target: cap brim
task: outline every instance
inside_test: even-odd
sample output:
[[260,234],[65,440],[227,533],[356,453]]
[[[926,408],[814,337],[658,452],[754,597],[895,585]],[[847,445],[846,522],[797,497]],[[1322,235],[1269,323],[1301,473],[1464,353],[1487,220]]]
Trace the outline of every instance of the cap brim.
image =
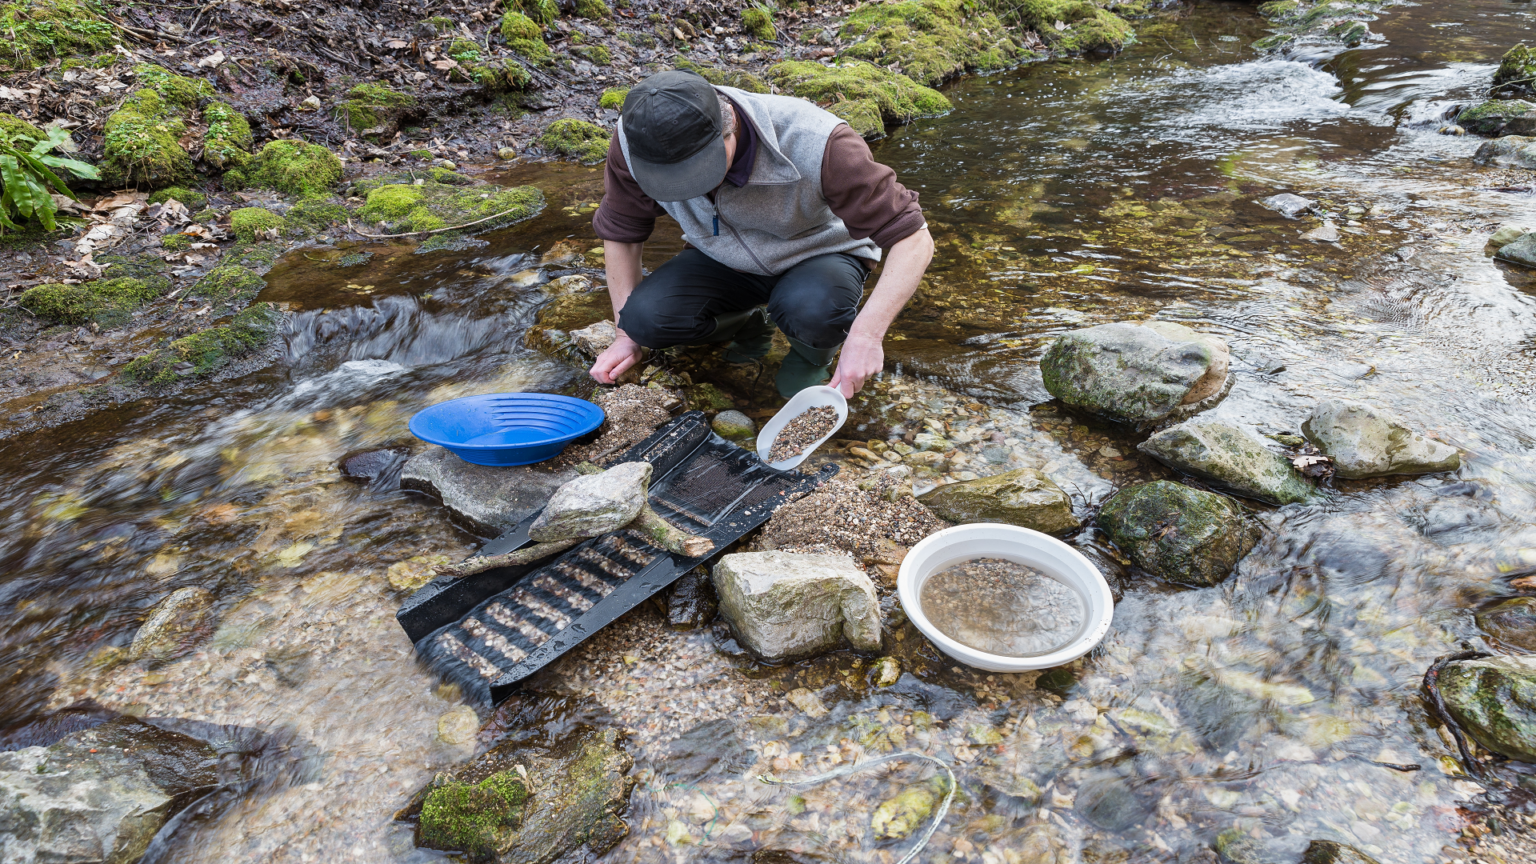
[[647,195],[658,202],[672,202],[683,201],[702,196],[719,186],[729,169],[723,135],[716,138],[691,157],[672,164],[662,164],[643,161],[631,153],[628,167],[632,176]]

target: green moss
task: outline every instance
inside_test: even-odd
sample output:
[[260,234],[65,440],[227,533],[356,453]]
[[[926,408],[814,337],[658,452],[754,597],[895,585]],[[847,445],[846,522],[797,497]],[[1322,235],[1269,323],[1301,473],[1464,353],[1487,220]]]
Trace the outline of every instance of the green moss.
[[588,164],[600,162],[605,158],[609,144],[610,133],[602,127],[585,121],[567,118],[556,121],[547,128],[540,139],[541,146],[554,153]]
[[19,146],[29,147],[35,142],[46,139],[46,133],[34,125],[7,113],[0,113],[0,141],[13,143]]
[[163,278],[144,279],[124,277],[73,285],[49,284],[31,288],[22,294],[19,304],[42,319],[61,324],[77,325],[92,322],[110,325],[126,321],[127,313],[160,296],[169,286],[169,281]]
[[51,58],[82,54],[93,54],[111,49],[116,37],[115,29],[89,6],[76,0],[16,0],[0,3],[0,32],[5,34],[5,44],[0,50],[0,68],[26,70],[46,62]]
[[313,198],[300,200],[283,215],[289,229],[296,229],[306,234],[318,233],[345,222],[348,215],[348,208],[332,199]]
[[1456,116],[1456,123],[1473,134],[1488,135],[1498,135],[1510,121],[1536,109],[1536,105],[1522,100],[1491,100],[1462,111]]
[[448,185],[463,186],[475,185],[475,180],[467,175],[460,174],[444,167],[434,167],[427,172],[430,179],[434,182]]
[[279,139],[270,142],[244,166],[227,172],[224,176],[225,185],[233,188],[262,187],[275,189],[288,194],[306,197],[322,197],[341,180],[342,172],[341,162],[337,156],[322,146],[294,140]]
[[600,108],[615,110],[621,110],[630,88],[626,87],[618,87],[605,90],[600,97],[599,104]]
[[225,262],[208,273],[194,285],[191,294],[205,298],[211,302],[236,308],[243,307],[256,297],[265,286],[264,280],[250,269],[237,263]]
[[162,237],[162,248],[165,250],[175,252],[183,251],[190,248],[193,242],[192,236],[182,233],[176,233]]
[[[1036,32],[1057,50],[1069,53],[1098,50],[1117,51],[1134,40],[1134,32],[1129,23],[1089,0],[1023,0],[1016,6],[1012,6],[1007,14],[1010,22],[1019,24]],[[1057,30],[1055,25],[1058,21],[1067,25],[1066,30]]]
[[191,110],[196,108],[202,100],[212,98],[217,94],[214,89],[207,81],[177,75],[159,66],[148,64],[141,64],[135,67],[135,75],[142,86],[153,89],[169,104],[184,110]]
[[1007,36],[1007,29],[996,15],[967,9],[963,0],[907,0],[905,2],[863,6],[850,15],[839,32],[844,39],[859,40],[845,52],[845,56],[866,60],[881,66],[897,64],[905,75],[918,83],[935,86],[952,77],[967,71],[985,72],[998,70],[1018,61],[1026,53]]
[[[868,119],[874,111],[885,122],[903,123],[920,116],[933,116],[945,113],[952,107],[947,98],[935,90],[913,83],[910,79],[869,63],[856,62],[825,66],[815,62],[791,61],[778,64],[768,70],[769,77],[781,90],[824,105],[845,119],[857,118],[866,128],[854,127],[866,137],[877,137],[883,133],[883,125],[872,129]],[[845,105],[846,101],[865,101],[866,105]]]
[[559,7],[555,0],[510,0],[506,5],[508,9],[519,12],[543,27],[547,27],[555,21],[559,14]]
[[147,88],[134,92],[106,121],[104,128],[104,156],[100,167],[103,180],[111,186],[160,187],[182,183],[193,176],[192,159],[178,140],[187,132],[185,123],[155,89]]
[[1449,663],[1440,672],[1439,682],[1441,694],[1453,719],[1481,745],[1491,751],[1522,762],[1536,762],[1536,659],[1528,656],[1502,656]]
[[504,14],[500,28],[502,36],[508,46],[531,61],[542,64],[550,61],[553,56],[548,46],[543,40],[542,27],[528,16],[518,11],[509,11]]
[[1522,43],[1515,46],[1505,53],[1493,79],[1493,93],[1497,95],[1519,95],[1536,93],[1536,50]]
[[285,227],[286,223],[282,216],[265,208],[250,207],[235,210],[231,215],[230,228],[239,240],[246,243],[255,242],[258,236],[275,229],[279,232]]
[[201,192],[181,186],[172,186],[160,190],[152,194],[147,201],[151,204],[162,203],[169,200],[175,200],[185,205],[190,212],[194,212],[204,207],[208,199]]
[[610,65],[612,61],[611,53],[605,46],[600,45],[572,47],[571,52],[586,59],[596,65],[605,66]]
[[182,377],[204,375],[217,370],[235,359],[249,354],[266,343],[274,332],[280,316],[271,304],[259,304],[236,314],[228,325],[210,329],[174,340],[167,347],[136,359],[126,366],[123,374],[128,379],[151,385],[169,384]]
[[470,224],[494,215],[498,218],[471,226],[474,232],[480,232],[507,225],[532,216],[544,207],[544,198],[537,188],[530,186],[507,188],[484,185],[466,187],[429,181],[421,184],[392,184],[380,185],[367,192],[366,204],[357,212],[360,218],[370,223],[388,225],[391,233],[422,232]]
[[412,112],[418,105],[418,101],[414,96],[398,92],[379,84],[370,83],[357,85],[348,91],[346,99],[338,105],[337,116],[352,129],[359,132],[378,129],[385,133],[404,116]]
[[1253,42],[1251,46],[1254,50],[1261,51],[1268,51],[1277,49],[1291,42],[1296,38],[1295,34],[1287,33],[1281,33],[1262,38]]
[[206,129],[204,136],[203,159],[210,164],[219,168],[242,162],[247,158],[254,139],[248,122],[240,112],[223,102],[211,102],[203,108],[202,116]]
[[754,93],[770,93],[771,89],[765,80],[748,72],[701,65],[685,59],[679,59],[674,63],[677,69],[695,72],[703,77],[712,84],[731,87]]
[[479,44],[469,39],[457,38],[452,41],[448,47],[447,55],[462,64],[475,64],[481,59],[481,49]]
[[1264,17],[1273,21],[1284,21],[1294,18],[1301,7],[1301,3],[1296,0],[1271,0],[1259,5],[1257,11]]
[[415,150],[409,151],[408,155],[419,160],[430,160],[434,158],[432,152],[429,150]]
[[443,16],[434,16],[426,19],[422,22],[432,28],[434,32],[440,36],[457,30],[457,24],[453,19]]
[[530,795],[522,781],[512,771],[493,773],[476,785],[451,780],[430,790],[423,803],[420,816],[420,846],[433,849],[462,851],[472,860],[482,860],[493,855],[521,823],[524,804]]
[[741,14],[741,18],[743,29],[757,39],[765,41],[771,41],[777,38],[777,32],[773,22],[772,10],[759,5],[754,5],[744,9]]
[[610,18],[612,13],[608,5],[602,0],[575,0],[575,14],[579,17],[596,20]]
[[500,58],[492,61],[472,66],[467,69],[468,77],[476,83],[495,93],[524,90],[532,83],[532,76],[522,64],[511,58]]

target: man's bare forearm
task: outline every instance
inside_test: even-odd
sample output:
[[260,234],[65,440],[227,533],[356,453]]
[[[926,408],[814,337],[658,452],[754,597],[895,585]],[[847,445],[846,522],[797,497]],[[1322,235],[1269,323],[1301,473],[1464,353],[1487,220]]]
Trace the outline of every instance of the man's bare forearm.
[[641,260],[643,247],[643,243],[625,243],[604,240],[604,246],[607,286],[614,312],[614,321],[618,321],[620,311],[641,279]]
[[878,342],[882,341],[888,328],[914,293],[933,257],[934,243],[928,230],[924,228],[892,245],[880,278],[868,301],[850,328],[849,339],[868,339]]

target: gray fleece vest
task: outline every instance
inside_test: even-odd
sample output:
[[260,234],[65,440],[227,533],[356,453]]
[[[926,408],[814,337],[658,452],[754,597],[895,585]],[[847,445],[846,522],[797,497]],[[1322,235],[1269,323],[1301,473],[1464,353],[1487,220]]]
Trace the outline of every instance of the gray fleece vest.
[[[739,271],[774,276],[813,256],[841,252],[879,262],[882,250],[869,239],[852,239],[843,221],[833,213],[822,193],[821,176],[823,159],[828,139],[837,126],[845,121],[800,98],[750,93],[730,87],[717,87],[748,116],[760,136],[755,161],[747,186],[738,187],[725,182],[716,190],[714,203],[706,195],[680,202],[657,202],[682,228],[686,241],[717,261]],[[627,163],[631,158],[621,119],[618,140]]]

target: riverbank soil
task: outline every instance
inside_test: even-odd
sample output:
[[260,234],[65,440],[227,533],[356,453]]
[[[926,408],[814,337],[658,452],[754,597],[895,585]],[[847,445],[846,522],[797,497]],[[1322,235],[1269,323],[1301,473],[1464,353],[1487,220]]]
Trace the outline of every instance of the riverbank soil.
[[[1469,745],[1475,773],[1423,688],[1425,671],[1447,654],[1528,652],[1509,601],[1536,597],[1533,275],[1487,247],[1500,227],[1531,225],[1536,173],[1517,164],[1478,165],[1479,138],[1452,130],[1458,109],[1484,101],[1512,38],[1536,25],[1528,5],[1510,0],[1364,6],[1191,1],[1163,8],[1116,6],[1134,41],[1087,4],[1023,3],[1039,20],[1002,20],[1007,9],[934,3],[768,8],[771,36],[735,6],[193,4],[97,8],[105,27],[56,30],[0,81],[0,109],[39,127],[63,118],[82,157],[119,180],[78,184],[82,207],[51,235],[6,232],[0,388],[0,742],[38,748],[120,713],[218,741],[264,735],[253,774],[179,816],[152,861],[441,861],[397,815],[434,782],[469,801],[512,788],[456,776],[479,757],[602,743],[601,862],[841,860],[893,864],[920,838],[948,783],[931,763],[903,762],[802,787],[772,785],[910,750],[953,769],[956,795],[922,860],[987,864],[1372,860],[1385,864],[1525,860],[1536,767]],[[431,498],[398,488],[411,414],[438,401],[485,392],[594,393],[581,359],[611,311],[591,215],[603,193],[596,134],[544,135],[557,119],[614,125],[603,92],[680,61],[817,99],[872,136],[874,153],[918,193],[939,250],[920,291],[887,335],[886,371],[850,401],[849,422],[802,467],[841,466],[823,515],[794,510],[728,552],[776,548],[851,556],[875,583],[885,627],[880,652],[835,651],[784,666],[757,662],[718,619],[691,628],[648,603],[583,641],[500,706],[474,705],[417,662],[393,615],[435,564],[467,558],[483,545]],[[1453,472],[1307,480],[1316,495],[1281,507],[1233,495],[1138,450],[1151,433],[1078,413],[1050,397],[1039,364],[1052,340],[1074,329],[1147,320],[1176,323],[1225,342],[1231,391],[1199,419],[1237,429],[1285,462],[1306,452],[1305,423],[1322,400],[1361,401],[1460,453]],[[941,524],[912,496],[1016,471],[1071,500],[1063,537],[1106,575],[1117,599],[1113,626],[1098,649],[1063,668],[1006,676],[955,664],[906,620],[892,583],[904,550]],[[1158,480],[1222,496],[1232,526],[1257,542],[1196,582],[1153,576],[1107,539],[1098,511],[1122,489]],[[738,409],[760,425],[776,410],[771,366],[724,369],[715,348],[656,353],[634,375],[669,411]],[[666,221],[644,252],[652,270],[683,247]],[[109,156],[118,129],[156,130],[123,158]],[[1263,203],[1285,193],[1311,202],[1287,215]],[[1092,51],[1088,36],[1117,40],[1120,51]]]

